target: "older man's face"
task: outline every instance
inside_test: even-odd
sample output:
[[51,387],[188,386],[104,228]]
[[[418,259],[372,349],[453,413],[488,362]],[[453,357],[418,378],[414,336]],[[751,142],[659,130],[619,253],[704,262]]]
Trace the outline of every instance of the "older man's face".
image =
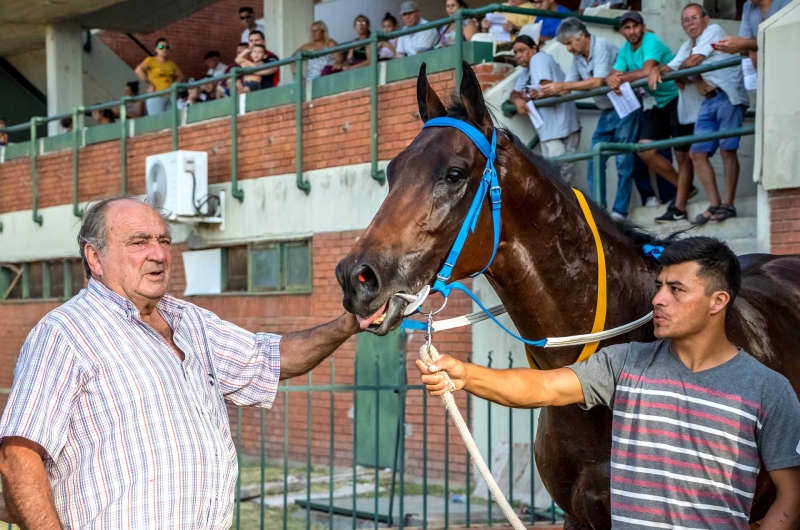
[[420,20],[420,15],[418,10],[416,10],[408,13],[402,14],[402,18],[406,26],[410,27],[414,26],[418,24]]
[[707,28],[710,21],[708,16],[702,14],[702,10],[696,6],[691,6],[684,9],[682,13],[681,20],[682,27],[689,38],[694,39],[698,38],[705,30]]
[[107,244],[105,250],[98,255],[99,269],[93,271],[106,286],[129,299],[138,307],[161,298],[167,291],[169,285],[171,269],[171,236],[165,222],[155,210],[145,204],[130,200],[123,200],[109,204],[106,213]]

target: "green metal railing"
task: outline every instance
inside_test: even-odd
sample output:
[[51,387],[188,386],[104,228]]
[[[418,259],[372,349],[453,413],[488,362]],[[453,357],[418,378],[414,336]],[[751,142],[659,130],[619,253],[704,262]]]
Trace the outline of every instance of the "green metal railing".
[[[7,127],[4,131],[9,133],[30,130],[30,145],[33,221],[40,225],[44,222],[38,210],[38,170],[36,159],[39,153],[35,128],[40,125],[68,117],[73,118],[72,147],[72,187],[73,213],[80,217],[82,213],[79,206],[79,150],[84,141],[83,116],[85,112],[119,107],[120,173],[120,192],[128,192],[127,143],[131,121],[126,112],[126,104],[156,97],[168,97],[170,101],[170,115],[171,145],[173,150],[179,149],[180,112],[177,107],[177,94],[182,90],[220,81],[228,80],[231,96],[230,114],[231,132],[231,194],[241,202],[244,198],[244,193],[239,184],[238,157],[238,116],[240,112],[235,80],[240,76],[264,70],[264,64],[250,68],[234,68],[227,74],[186,83],[175,83],[165,90],[129,97],[89,107],[78,107],[71,112],[45,117],[34,117],[27,123]],[[455,74],[457,92],[461,77],[461,63],[464,57],[463,19],[493,12],[515,13],[556,18],[575,16],[590,24],[617,26],[617,19],[581,15],[576,13],[559,13],[534,9],[528,9],[500,4],[493,4],[477,9],[461,9],[453,16],[389,33],[375,32],[367,39],[342,44],[335,47],[313,52],[302,52],[295,56],[270,63],[269,68],[295,65],[297,74],[293,83],[295,93],[296,119],[296,186],[307,194],[311,192],[311,185],[303,176],[303,106],[305,98],[305,80],[302,72],[306,61],[316,58],[365,46],[370,46],[372,60],[370,66],[369,84],[371,105],[370,124],[370,158],[372,178],[382,185],[385,181],[385,172],[378,167],[378,94],[380,64],[377,51],[377,43],[454,23],[457,35]]]

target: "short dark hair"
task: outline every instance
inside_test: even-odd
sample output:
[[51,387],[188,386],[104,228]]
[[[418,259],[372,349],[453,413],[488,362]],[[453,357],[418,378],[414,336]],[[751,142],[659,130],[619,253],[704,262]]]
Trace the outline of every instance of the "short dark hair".
[[237,45],[239,46],[244,47],[249,47],[249,43],[247,42],[241,42]]
[[61,119],[60,122],[61,126],[65,129],[69,129],[73,124],[73,118],[68,116]]
[[163,42],[168,44],[168,40],[164,37],[159,37],[155,42],[155,46],[158,46],[159,43]]
[[244,6],[239,8],[239,14],[246,13],[254,14],[254,12],[253,8],[248,6]]
[[530,36],[526,35],[520,35],[515,39],[515,43],[520,43],[524,44],[533,49],[536,49],[537,47],[536,43],[534,41]]
[[708,16],[708,13],[704,6],[698,3],[689,3],[682,8],[681,13],[682,14],[687,8],[694,7],[699,9],[701,13],[701,16]]
[[[259,30],[253,30],[249,32],[248,38],[253,35],[256,34],[261,36],[261,38],[265,40],[265,36],[263,32]],[[249,46],[249,42],[247,45]]]
[[252,47],[257,48],[261,48],[266,52],[267,50],[265,46],[260,44],[257,44]]
[[4,116],[0,116],[0,122],[2,122],[6,124],[8,123],[7,118]]
[[138,95],[140,90],[140,86],[139,81],[131,81],[126,83],[126,87],[127,85],[135,95]]
[[700,266],[698,276],[707,280],[706,295],[716,291],[726,291],[730,296],[728,307],[732,304],[739,292],[741,285],[741,269],[739,260],[726,243],[715,238],[706,236],[696,236],[678,240],[667,245],[659,260],[659,264],[663,267],[690,262],[697,262]]
[[220,58],[221,56],[219,52],[215,50],[211,50],[206,53],[203,60],[207,60],[214,57]]

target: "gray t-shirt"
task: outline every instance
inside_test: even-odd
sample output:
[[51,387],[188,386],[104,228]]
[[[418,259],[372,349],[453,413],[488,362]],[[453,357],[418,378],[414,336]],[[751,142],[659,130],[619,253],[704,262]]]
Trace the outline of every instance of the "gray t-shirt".
[[757,38],[758,28],[759,24],[772,16],[784,7],[790,4],[792,0],[774,0],[768,9],[766,19],[762,14],[760,6],[755,5],[750,1],[745,2],[743,9],[740,27],[739,36],[747,38]]
[[613,410],[611,477],[612,524],[615,530],[643,529],[657,523],[684,528],[749,529],[748,521],[761,462],[768,471],[800,465],[800,403],[788,380],[741,350],[733,359],[719,366],[696,373],[689,370],[672,350],[668,340],[651,343],[633,343],[605,348],[584,362],[570,366],[580,380],[586,408],[604,404]]
[[[611,73],[619,51],[617,46],[605,38],[592,35],[591,39],[589,55],[588,59],[579,54],[573,57],[570,70],[566,77],[566,82],[574,82],[594,78],[605,78]],[[594,96],[595,104],[602,110],[611,109],[612,105],[607,95]]]
[[[573,101],[548,107],[536,108],[543,121],[543,125],[536,130],[541,142],[567,137],[581,128],[576,105]],[[566,79],[563,71],[550,55],[544,52],[537,52],[531,59],[528,67],[523,69],[516,82],[514,90],[518,92],[526,92],[528,87],[540,85],[543,80],[554,82],[562,82]]]

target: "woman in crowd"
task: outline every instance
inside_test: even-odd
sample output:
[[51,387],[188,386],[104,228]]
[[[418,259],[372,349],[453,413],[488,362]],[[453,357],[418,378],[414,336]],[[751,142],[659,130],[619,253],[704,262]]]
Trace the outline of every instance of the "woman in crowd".
[[[314,79],[323,75],[327,75],[341,68],[342,63],[344,58],[342,53],[335,53],[314,58],[307,61],[308,67],[306,79]],[[312,40],[299,48],[298,51],[314,52],[337,46],[337,42],[329,37],[327,25],[322,21],[315,21],[311,27],[311,34]]]
[[115,118],[114,114],[110,108],[98,110],[91,110],[91,115],[97,125],[104,125],[111,124],[115,122]]
[[[156,92],[170,88],[174,82],[182,82],[185,77],[175,62],[169,59],[169,44],[165,38],[160,38],[156,41],[155,56],[146,57],[137,67],[135,71],[139,79],[150,84],[148,92]],[[154,115],[166,111],[169,105],[170,100],[168,96],[151,97],[146,100],[147,115]]]
[[[440,28],[440,41],[439,46],[449,46],[455,44],[456,35],[455,22]],[[478,25],[474,19],[470,18],[462,20],[463,30],[463,37],[465,41],[470,41],[474,35],[478,32]],[[468,7],[464,0],[446,0],[445,7],[448,16],[454,16],[458,9],[467,9]]]
[[[143,116],[145,112],[145,102],[141,100],[136,101],[128,101],[126,104],[126,114],[127,118],[137,118]],[[137,96],[139,95],[139,89],[140,85],[139,81],[132,81],[127,83],[124,88],[124,96],[128,97]],[[119,107],[116,107],[111,110],[116,118],[120,118],[120,111]]]
[[[347,58],[341,69],[346,70],[365,66],[369,64],[371,59],[370,52],[370,48],[367,44],[360,47],[352,49],[348,51]],[[355,40],[363,40],[367,39],[371,36],[370,23],[369,18],[364,15],[358,15],[354,22],[354,27],[357,35]]]
[[[386,41],[382,41],[378,43],[379,55],[379,60],[387,60],[395,57],[397,42],[397,38]],[[397,30],[398,22],[394,16],[387,12],[382,21],[382,29],[384,33],[390,33]]]

